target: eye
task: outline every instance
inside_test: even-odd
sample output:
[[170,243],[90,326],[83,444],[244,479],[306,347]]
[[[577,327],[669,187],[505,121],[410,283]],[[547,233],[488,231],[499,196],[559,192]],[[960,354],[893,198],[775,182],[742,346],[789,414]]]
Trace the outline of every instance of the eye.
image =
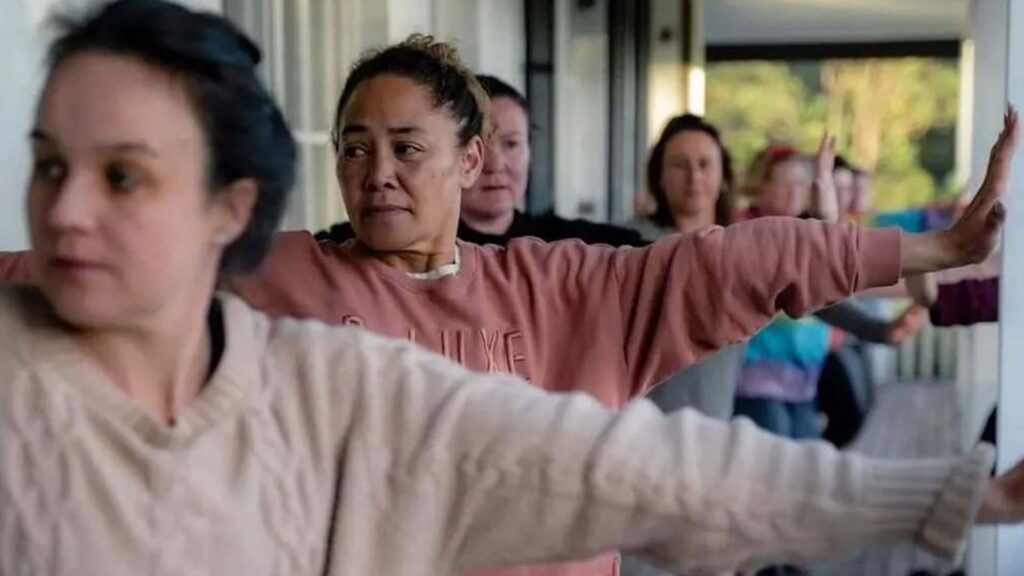
[[366,156],[367,152],[365,148],[361,146],[348,144],[342,147],[342,156],[347,160],[354,160],[362,158]]
[[33,178],[39,180],[52,183],[59,183],[66,177],[66,167],[64,163],[56,158],[40,158],[35,161],[33,167]]
[[507,151],[514,151],[520,147],[520,142],[516,140],[507,140],[503,142],[503,148]]
[[411,156],[421,151],[419,147],[411,143],[404,142],[400,142],[395,145],[394,150],[396,155],[401,156]]
[[105,169],[105,177],[110,188],[116,191],[127,192],[134,190],[138,185],[138,179],[125,166],[118,164],[112,164]]

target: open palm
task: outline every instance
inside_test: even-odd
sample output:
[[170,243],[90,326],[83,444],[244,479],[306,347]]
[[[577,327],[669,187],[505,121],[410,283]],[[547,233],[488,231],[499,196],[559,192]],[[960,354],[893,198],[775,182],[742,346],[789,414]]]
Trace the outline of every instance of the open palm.
[[811,190],[811,207],[814,217],[827,221],[838,221],[840,216],[838,205],[838,194],[834,178],[835,154],[835,138],[826,132],[823,136],[817,152],[814,157],[814,173]]
[[965,263],[978,263],[984,260],[994,249],[998,241],[1000,231],[1005,218],[1005,209],[1001,200],[1007,192],[1011,160],[1018,141],[1018,116],[1015,109],[1010,108],[1004,116],[1003,128],[991,151],[985,178],[978,192],[958,220],[954,223],[947,236],[955,252],[961,255]]

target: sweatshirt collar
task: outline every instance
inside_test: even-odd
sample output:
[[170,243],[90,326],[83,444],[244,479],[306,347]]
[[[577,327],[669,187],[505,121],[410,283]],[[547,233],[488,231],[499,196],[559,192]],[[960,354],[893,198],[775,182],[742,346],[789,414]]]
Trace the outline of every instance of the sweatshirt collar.
[[386,265],[370,250],[357,240],[353,240],[341,246],[342,251],[356,269],[364,268],[386,281],[396,285],[407,291],[420,293],[438,291],[453,293],[465,290],[473,281],[478,271],[480,256],[479,252],[490,249],[497,249],[493,247],[483,247],[457,240],[456,245],[457,263],[444,266],[441,274],[428,273],[430,277],[424,278],[413,276],[406,272]]
[[421,273],[409,272],[405,274],[411,278],[418,280],[434,280],[458,274],[461,268],[461,250],[457,244],[454,254],[454,262],[445,264],[433,270]]

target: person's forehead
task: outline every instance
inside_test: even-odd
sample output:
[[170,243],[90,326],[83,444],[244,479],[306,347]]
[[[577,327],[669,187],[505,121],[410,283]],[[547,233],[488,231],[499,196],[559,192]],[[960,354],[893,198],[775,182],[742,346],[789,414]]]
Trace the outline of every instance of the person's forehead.
[[719,151],[717,144],[711,136],[701,131],[693,130],[685,130],[678,133],[668,140],[666,147],[669,153],[682,154],[707,154],[717,156]]
[[155,148],[202,142],[203,128],[183,82],[160,69],[133,58],[99,53],[87,53],[70,59],[55,70],[47,85],[40,104],[37,127],[60,142],[70,140],[79,144],[94,143],[143,142]]
[[810,172],[810,167],[807,161],[800,157],[796,156],[795,156],[776,162],[771,169],[772,174],[799,175]]
[[519,104],[507,97],[500,97],[491,101],[490,105],[491,119],[496,125],[498,132],[528,132],[529,124],[527,115],[522,109]]
[[419,126],[445,119],[451,120],[443,107],[437,106],[429,89],[410,79],[389,74],[385,74],[364,81],[355,89],[342,117],[343,124],[366,124],[390,126]]

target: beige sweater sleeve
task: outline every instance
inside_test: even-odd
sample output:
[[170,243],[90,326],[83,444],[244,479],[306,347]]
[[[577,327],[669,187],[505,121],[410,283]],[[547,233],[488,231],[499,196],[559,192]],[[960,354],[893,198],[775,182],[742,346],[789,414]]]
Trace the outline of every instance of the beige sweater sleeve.
[[[960,458],[907,461],[881,461],[840,453],[822,443],[796,443],[770,436],[743,419],[730,425],[687,411],[666,418],[650,402],[639,400],[620,412],[609,411],[584,394],[552,395],[510,377],[474,374],[414,346],[362,334],[331,351],[320,338],[323,363],[356,384],[344,387],[346,454],[344,468],[356,482],[340,488],[332,557],[349,559],[346,565],[405,573],[445,574],[457,569],[563,560],[615,549],[631,550],[655,563],[680,571],[751,568],[770,562],[802,562],[831,557],[875,542],[911,540],[948,559],[958,557],[987,481],[992,453],[986,445]],[[407,572],[410,560],[420,571]]]

